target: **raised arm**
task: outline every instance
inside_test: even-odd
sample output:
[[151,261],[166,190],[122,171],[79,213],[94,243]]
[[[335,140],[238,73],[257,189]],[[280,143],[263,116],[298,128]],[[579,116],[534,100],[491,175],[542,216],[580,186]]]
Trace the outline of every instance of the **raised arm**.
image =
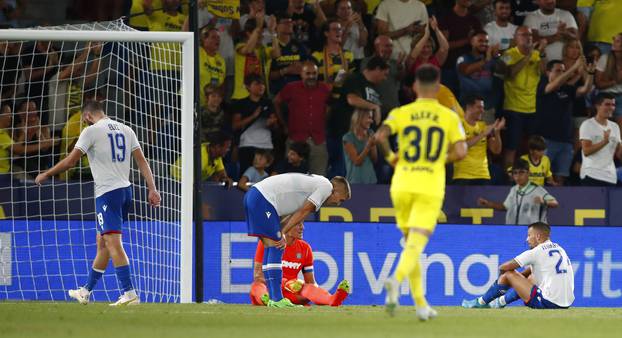
[[154,178],[150,167],[141,149],[137,147],[132,153],[135,161],[140,171],[146,182],[148,190],[148,200],[150,204],[154,206],[158,206],[161,202],[161,198],[159,193],[156,187]]
[[501,203],[487,200],[488,199],[483,198],[479,198],[477,202],[479,206],[490,208],[500,211],[505,211],[507,210],[505,206]]

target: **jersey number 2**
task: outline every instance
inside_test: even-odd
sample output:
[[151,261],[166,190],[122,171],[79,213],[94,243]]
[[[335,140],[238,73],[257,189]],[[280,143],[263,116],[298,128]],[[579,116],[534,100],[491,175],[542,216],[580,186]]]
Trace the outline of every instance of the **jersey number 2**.
[[117,162],[115,161],[123,162],[125,159],[126,147],[124,134],[117,134],[107,133],[110,142],[112,162]]
[[557,254],[558,257],[559,255],[559,259],[556,265],[556,273],[558,274],[567,273],[567,270],[565,269],[560,269],[560,267],[562,263],[563,257],[559,250],[550,250],[549,253],[550,258],[551,256],[552,258],[553,254]]
[[[426,141],[424,145],[426,147],[425,152],[425,159],[429,162],[434,162],[438,160],[440,156],[444,139],[444,131],[440,128],[432,126],[425,132]],[[404,129],[404,136],[411,138],[410,146],[405,149],[404,154],[404,158],[409,162],[415,162],[419,160],[421,156],[421,141],[424,136],[421,129],[417,126],[410,126]]]

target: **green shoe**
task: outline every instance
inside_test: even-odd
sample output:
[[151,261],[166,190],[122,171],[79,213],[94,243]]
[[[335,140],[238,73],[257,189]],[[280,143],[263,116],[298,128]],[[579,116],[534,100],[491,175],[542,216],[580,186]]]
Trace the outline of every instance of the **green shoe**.
[[267,305],[268,307],[281,308],[283,308],[302,307],[302,305],[297,305],[292,303],[289,299],[285,298],[280,299],[282,300],[276,301],[269,300]]
[[261,296],[261,300],[264,305],[267,306],[270,301],[269,295],[270,294],[266,293]]
[[350,285],[348,281],[346,280],[342,280],[339,284],[337,289],[340,290],[344,291],[349,294],[350,292]]

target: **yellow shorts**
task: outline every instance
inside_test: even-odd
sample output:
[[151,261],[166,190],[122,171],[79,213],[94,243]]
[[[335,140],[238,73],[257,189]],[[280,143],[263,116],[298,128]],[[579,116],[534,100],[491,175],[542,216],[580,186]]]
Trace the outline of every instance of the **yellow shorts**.
[[403,232],[407,232],[411,228],[415,228],[427,230],[433,232],[436,226],[438,218],[440,214],[444,198],[430,195],[400,191],[391,191],[391,197],[395,211],[398,228]]

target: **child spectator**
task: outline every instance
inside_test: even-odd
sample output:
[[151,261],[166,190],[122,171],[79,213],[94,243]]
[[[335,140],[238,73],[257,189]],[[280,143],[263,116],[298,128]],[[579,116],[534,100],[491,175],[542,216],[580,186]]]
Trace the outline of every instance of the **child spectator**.
[[287,153],[286,159],[279,163],[274,169],[271,174],[272,175],[287,173],[300,173],[307,174],[309,171],[308,161],[307,161],[310,151],[310,145],[303,141],[292,143]]
[[237,188],[245,192],[249,189],[252,184],[257,183],[268,177],[267,168],[272,164],[273,160],[273,154],[268,150],[264,150],[260,149],[255,152],[253,163],[253,165],[246,170],[243,174],[238,183]]
[[547,208],[555,208],[559,206],[558,201],[542,187],[535,184],[530,181],[529,163],[525,159],[520,159],[516,161],[512,170],[512,176],[516,184],[511,189],[504,202],[502,203],[491,201],[484,198],[479,198],[477,203],[481,206],[501,211],[506,211],[506,224],[528,225],[537,222],[547,222]]
[[538,135],[532,135],[528,141],[528,153],[520,157],[529,164],[529,181],[540,186],[544,186],[545,182],[550,185],[555,186],[557,185],[553,178],[551,170],[551,163],[549,157],[544,154],[546,149],[546,143],[543,137]]

